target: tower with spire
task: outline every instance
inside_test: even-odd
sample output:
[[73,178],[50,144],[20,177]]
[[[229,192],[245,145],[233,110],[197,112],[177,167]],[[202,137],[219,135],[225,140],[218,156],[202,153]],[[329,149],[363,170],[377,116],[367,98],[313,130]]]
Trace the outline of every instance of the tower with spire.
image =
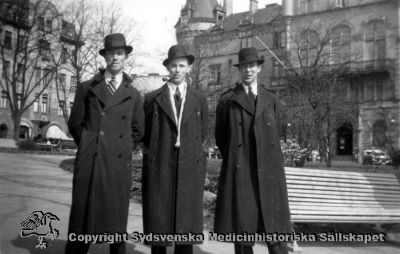
[[178,44],[190,45],[193,41],[194,37],[207,31],[216,24],[224,19],[228,15],[232,14],[232,0],[187,0],[181,11],[181,14],[177,23],[175,27],[176,29],[176,36]]

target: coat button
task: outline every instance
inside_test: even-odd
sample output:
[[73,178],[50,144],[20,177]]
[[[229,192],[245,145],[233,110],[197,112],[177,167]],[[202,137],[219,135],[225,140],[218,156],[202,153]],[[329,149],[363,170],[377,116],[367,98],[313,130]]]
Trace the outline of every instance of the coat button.
[[201,159],[199,157],[197,160],[197,163],[200,163],[201,161]]
[[239,149],[241,146],[242,148],[242,144],[238,144]]
[[267,122],[267,126],[271,126],[271,123],[269,122]]
[[129,167],[130,165],[130,163],[127,163],[126,166]]
[[121,134],[120,133],[119,138],[123,138],[123,135]]
[[196,135],[195,137],[196,141],[199,137],[199,135]]
[[127,118],[126,117],[125,115],[123,116],[122,117],[123,120]]
[[101,116],[105,116],[107,114],[105,112],[101,112]]
[[119,153],[118,158],[121,158],[122,156],[122,154],[120,154]]
[[155,137],[154,140],[159,141],[159,137]]
[[100,131],[99,134],[100,136],[104,136],[104,132],[102,131]]

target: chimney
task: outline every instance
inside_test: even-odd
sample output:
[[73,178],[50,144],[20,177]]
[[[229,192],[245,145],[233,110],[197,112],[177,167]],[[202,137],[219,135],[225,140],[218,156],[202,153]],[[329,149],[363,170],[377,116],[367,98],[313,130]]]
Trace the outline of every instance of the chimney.
[[251,16],[252,15],[257,12],[258,8],[258,0],[250,0],[250,6],[249,11]]
[[224,4],[225,14],[226,12],[225,17],[226,17],[232,14],[233,14],[233,0],[224,0]]

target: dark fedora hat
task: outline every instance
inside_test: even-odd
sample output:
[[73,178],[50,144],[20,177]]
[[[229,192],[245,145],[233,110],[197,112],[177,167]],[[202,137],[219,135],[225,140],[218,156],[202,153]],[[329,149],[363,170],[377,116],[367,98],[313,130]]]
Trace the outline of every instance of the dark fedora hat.
[[263,64],[265,60],[259,57],[257,49],[253,47],[249,47],[251,48],[243,48],[239,51],[238,56],[238,57],[239,62],[233,66],[238,67],[241,65],[247,63],[256,62],[259,64]]
[[133,49],[131,46],[127,45],[126,46],[126,41],[124,35],[119,33],[114,33],[116,34],[110,34],[105,37],[104,42],[104,48],[99,51],[99,54],[103,56],[105,55],[106,50],[109,50],[117,48],[124,48],[126,52],[126,54],[130,54],[131,53]]
[[190,65],[194,62],[195,58],[193,55],[189,54],[187,49],[185,46],[181,45],[175,45],[171,47],[168,52],[168,58],[163,61],[163,65],[166,66],[168,65],[169,61],[179,58],[187,58]]

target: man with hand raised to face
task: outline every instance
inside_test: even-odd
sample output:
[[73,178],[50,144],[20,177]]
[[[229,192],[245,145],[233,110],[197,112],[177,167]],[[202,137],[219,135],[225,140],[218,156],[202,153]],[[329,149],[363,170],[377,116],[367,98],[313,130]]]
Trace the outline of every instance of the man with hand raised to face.
[[[202,234],[203,226],[203,195],[205,178],[206,160],[203,145],[206,140],[208,109],[205,95],[199,91],[189,86],[186,80],[194,61],[194,56],[188,53],[186,48],[180,45],[176,45],[169,48],[168,57],[163,63],[169,72],[169,81],[160,88],[145,95],[145,100],[144,104],[146,133],[144,139],[145,150],[143,160],[142,194],[144,233],[177,234],[187,233]],[[193,253],[193,245],[202,241],[176,241],[174,254],[188,254]],[[166,246],[174,244],[167,241],[149,241],[145,243],[152,245],[152,254],[166,254]]]
[[[279,101],[276,95],[257,82],[258,75],[261,70],[261,64],[265,61],[259,57],[256,48],[244,48],[239,51],[239,63],[235,65],[240,72],[241,80],[235,87],[222,94],[217,105],[215,135],[216,143],[220,150],[223,158],[222,167],[219,182],[214,225],[215,232],[223,234],[236,233],[291,233],[291,228],[289,214],[287,190],[280,145],[280,116]],[[284,254],[289,253],[285,242],[267,242],[269,254]],[[253,254],[253,242],[235,242],[235,254]]]
[[[69,225],[69,235],[86,235],[121,234],[126,233],[131,182],[131,161],[132,151],[141,140],[144,134],[144,115],[141,94],[131,85],[132,79],[123,72],[125,61],[132,50],[132,46],[127,46],[124,36],[120,34],[110,34],[105,37],[104,48],[99,52],[105,59],[107,67],[91,79],[78,85],[68,124],[69,131],[78,147],[75,163],[73,180],[72,201]],[[68,240],[66,248],[66,254],[84,254],[88,252],[90,243]],[[125,243],[122,241],[110,244],[110,254],[125,254]]]

